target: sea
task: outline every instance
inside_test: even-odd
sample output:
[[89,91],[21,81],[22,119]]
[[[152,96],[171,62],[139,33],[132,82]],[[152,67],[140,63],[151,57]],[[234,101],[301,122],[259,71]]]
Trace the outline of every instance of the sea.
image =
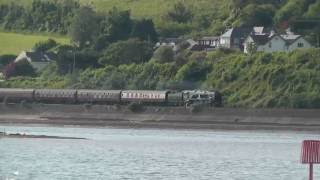
[[[0,130],[9,133],[23,133],[33,135],[47,135],[86,138],[85,140],[65,139],[34,139],[0,138],[0,180],[96,180],[104,180],[108,179],[115,180],[137,179],[156,180],[160,179],[189,180],[297,180],[308,179],[308,165],[300,163],[301,144],[303,140],[320,140],[320,134],[300,132],[258,131],[224,131],[149,129],[88,128],[72,127],[0,126]],[[314,171],[314,179],[320,179],[320,168],[315,164]]]

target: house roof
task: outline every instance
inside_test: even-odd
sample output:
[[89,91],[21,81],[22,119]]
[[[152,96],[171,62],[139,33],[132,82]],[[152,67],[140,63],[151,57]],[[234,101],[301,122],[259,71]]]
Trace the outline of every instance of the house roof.
[[198,40],[211,40],[215,41],[220,39],[220,37],[214,36],[204,36],[206,37],[202,37],[202,38]]
[[269,40],[269,39],[268,35],[250,35],[250,36],[257,45],[262,45],[266,44]]
[[264,27],[253,27],[253,32],[256,34],[263,34],[264,32]]
[[164,43],[178,43],[184,40],[180,38],[164,38],[159,40],[161,41],[159,42]]
[[28,52],[24,51],[19,54],[19,55],[15,60],[15,62],[20,62],[18,61],[26,60],[30,62],[49,62],[57,58],[56,54],[55,53],[47,52],[49,53],[39,52],[32,52],[34,51]]
[[287,34],[285,35],[281,35],[281,36],[286,42],[290,44],[297,40],[297,39],[301,37],[301,35]]
[[233,30],[234,29],[229,29],[228,31],[221,35],[221,37],[231,37]]

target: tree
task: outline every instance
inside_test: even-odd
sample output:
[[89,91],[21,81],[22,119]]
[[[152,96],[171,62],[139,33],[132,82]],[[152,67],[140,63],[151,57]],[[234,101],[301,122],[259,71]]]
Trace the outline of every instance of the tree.
[[93,39],[97,34],[98,26],[97,18],[95,13],[90,7],[84,6],[79,9],[76,13],[75,17],[74,17],[69,31],[72,41],[77,44],[81,48],[82,48],[86,45],[91,44],[91,43]]
[[208,64],[202,62],[190,61],[190,62],[182,66],[178,71],[176,75],[176,79],[181,81],[188,82],[193,82],[202,81],[206,79],[207,78],[207,74],[211,71],[211,66]]
[[156,32],[153,21],[150,19],[142,19],[134,22],[133,28],[131,33],[131,37],[136,38],[138,38],[145,41],[153,42],[153,43],[157,42],[158,38],[157,32]]
[[273,25],[273,17],[276,11],[274,6],[269,4],[267,5],[263,5],[249,4],[242,10],[240,15],[236,23],[238,23],[238,25],[255,26],[265,26],[269,27]]
[[180,23],[187,23],[191,21],[192,21],[193,15],[193,14],[189,8],[184,5],[184,3],[180,1],[174,5],[173,9],[169,10],[165,16],[168,20]]
[[161,63],[172,62],[174,61],[174,53],[172,47],[168,46],[162,46],[158,48],[154,53],[153,57],[156,61]]
[[100,33],[104,35],[109,37],[110,42],[115,42],[119,40],[125,40],[129,38],[132,31],[132,28],[133,22],[130,16],[130,11],[120,11],[116,8],[114,8],[110,11],[109,11],[105,19],[101,21],[100,25],[101,29]]
[[120,41],[112,44],[104,51],[104,55],[99,59],[99,63],[102,64],[118,65],[122,64],[141,63],[147,62],[152,56],[153,52],[153,45],[150,43],[136,39],[130,39],[126,41]]
[[9,63],[14,61],[16,57],[16,55],[12,55],[8,54],[9,55],[1,55],[0,58],[0,68],[5,66],[9,64]]
[[257,51],[257,47],[255,43],[253,42],[249,43],[246,45],[248,46],[247,49],[248,53],[251,55],[256,53]]
[[52,39],[48,39],[47,41],[43,41],[39,42],[34,45],[33,50],[39,52],[45,52],[57,46],[58,45],[56,41]]
[[10,75],[13,76],[34,76],[36,74],[35,71],[35,70],[27,60],[22,60],[24,61],[20,61],[16,63],[15,62],[15,67],[12,74]]
[[57,69],[59,74],[66,74],[72,72],[73,72],[77,69],[85,69],[90,67],[95,68],[99,67],[98,61],[99,55],[96,51],[87,48],[85,49],[80,50],[68,45],[62,45],[64,46],[59,46],[57,49],[57,61],[56,59]]

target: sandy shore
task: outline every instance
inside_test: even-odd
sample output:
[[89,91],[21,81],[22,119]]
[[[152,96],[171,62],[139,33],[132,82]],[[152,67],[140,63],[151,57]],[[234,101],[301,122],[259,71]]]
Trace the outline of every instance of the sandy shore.
[[93,106],[73,105],[47,105],[37,104],[27,105],[12,104],[8,105],[0,105],[0,124],[5,125],[13,125],[22,124],[29,125],[33,124],[61,126],[70,125],[81,126],[104,127],[142,128],[162,128],[185,129],[199,129],[246,130],[276,130],[309,131],[320,132],[320,110],[284,109],[243,109],[221,108],[205,108],[196,113],[182,107],[147,107],[143,112],[137,113],[133,113],[125,107],[98,105]]

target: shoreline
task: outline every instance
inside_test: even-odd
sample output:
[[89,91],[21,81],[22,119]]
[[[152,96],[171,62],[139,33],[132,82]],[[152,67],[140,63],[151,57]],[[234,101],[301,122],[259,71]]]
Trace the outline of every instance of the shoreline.
[[244,109],[222,108],[206,108],[197,113],[191,112],[183,107],[148,107],[142,112],[138,113],[134,113],[123,107],[119,108],[118,106],[94,105],[89,108],[79,105],[53,105],[33,104],[29,106],[22,106],[18,104],[11,104],[9,105],[0,105],[0,125],[27,125],[54,126],[63,127],[67,126],[76,127],[114,128],[155,129],[181,129],[204,130],[241,130],[256,131],[260,130],[275,131],[300,131],[320,133],[320,110],[292,109]]
[[62,139],[71,140],[88,140],[85,138],[72,137],[56,136],[40,135],[25,134],[23,133],[24,134],[18,133],[10,133],[0,132],[0,139],[3,138],[10,138],[27,139],[60,139],[64,140]]

